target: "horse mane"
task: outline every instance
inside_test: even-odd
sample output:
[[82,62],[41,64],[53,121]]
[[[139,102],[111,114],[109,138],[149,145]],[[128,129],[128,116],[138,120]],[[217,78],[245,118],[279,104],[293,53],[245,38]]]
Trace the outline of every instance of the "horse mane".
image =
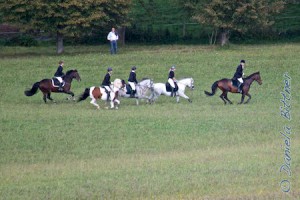
[[259,75],[260,74],[259,70],[258,72],[256,72],[246,77],[245,79],[248,79],[255,75]]
[[193,77],[185,77],[177,80],[180,80],[178,81],[185,79],[191,79]]
[[77,72],[76,68],[75,70],[71,69],[73,70],[69,70],[66,72],[66,76],[67,76],[74,72]]

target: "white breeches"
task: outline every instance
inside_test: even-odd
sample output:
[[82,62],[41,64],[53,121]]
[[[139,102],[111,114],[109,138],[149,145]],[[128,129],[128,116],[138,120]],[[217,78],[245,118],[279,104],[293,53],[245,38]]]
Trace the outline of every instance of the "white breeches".
[[238,81],[241,83],[243,83],[243,78],[238,78]]
[[168,84],[169,83],[171,87],[175,88],[175,84],[173,79],[169,78],[168,80]]
[[62,77],[54,77],[61,83],[63,83],[63,81]]
[[131,86],[132,90],[136,90],[136,86],[134,82],[129,82],[127,83]]
[[105,87],[107,91],[111,92],[111,90],[110,86],[104,86],[104,89]]

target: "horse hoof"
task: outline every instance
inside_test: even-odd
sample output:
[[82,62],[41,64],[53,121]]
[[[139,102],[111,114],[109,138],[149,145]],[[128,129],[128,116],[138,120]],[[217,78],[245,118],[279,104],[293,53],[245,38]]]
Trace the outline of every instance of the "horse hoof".
[[118,110],[118,107],[114,108],[117,110]]

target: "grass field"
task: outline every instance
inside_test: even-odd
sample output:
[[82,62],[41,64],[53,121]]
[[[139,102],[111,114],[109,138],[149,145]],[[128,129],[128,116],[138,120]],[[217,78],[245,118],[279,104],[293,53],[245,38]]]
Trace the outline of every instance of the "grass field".
[[[204,46],[132,46],[120,47],[119,55],[111,56],[106,45],[97,47],[81,46],[66,47],[66,52],[63,56],[54,55],[55,47],[22,48],[18,47],[5,47],[0,49],[0,75],[2,82],[0,100],[0,152],[0,199],[298,199],[300,195],[300,141],[299,134],[300,108],[299,104],[300,44],[277,44],[272,45],[230,46],[226,49]],[[77,97],[87,87],[100,84],[109,65],[114,69],[112,79],[118,78],[127,79],[132,65],[137,66],[137,79],[145,77],[153,78],[155,82],[166,82],[169,68],[173,64],[177,66],[176,78],[193,77],[195,81],[195,91],[187,89],[186,93],[194,102],[190,103],[183,99],[177,104],[174,98],[162,96],[151,106],[142,102],[136,107],[134,99],[122,99],[119,110],[96,110],[87,100],[79,103],[65,100],[68,95],[60,94],[51,95],[58,103],[43,103],[41,91],[32,97],[25,97],[24,90],[31,87],[33,83],[42,79],[52,77],[60,59],[65,61],[65,71],[76,67],[83,81],[72,83],[72,90]],[[253,83],[250,92],[253,98],[248,105],[237,105],[241,95],[228,94],[234,104],[225,106],[219,97],[220,91],[213,97],[206,97],[203,91],[210,89],[213,82],[222,78],[231,78],[241,58],[246,60],[246,76],[259,70],[264,84]],[[280,116],[280,111],[285,71],[291,76],[292,120],[289,121]],[[290,136],[289,151],[285,151],[285,138],[280,134],[285,126],[291,127],[293,132]],[[290,155],[291,165],[291,177],[285,172],[280,172],[280,168],[288,158]],[[281,191],[280,182],[286,179],[291,183],[291,190],[286,193]],[[98,101],[103,108],[104,102]]]

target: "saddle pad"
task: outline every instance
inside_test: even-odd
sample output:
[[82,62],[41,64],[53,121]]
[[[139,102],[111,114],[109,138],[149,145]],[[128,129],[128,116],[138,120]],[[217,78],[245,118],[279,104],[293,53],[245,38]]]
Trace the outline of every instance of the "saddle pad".
[[[167,92],[171,92],[171,87],[169,83],[167,81],[165,85],[166,85],[166,90]],[[176,82],[175,83],[174,93],[175,92],[179,91],[178,90],[178,86]]]
[[[55,87],[59,87],[60,83],[58,79],[54,78],[50,79],[52,80],[52,85]],[[64,81],[62,86],[66,85],[65,84],[65,83]]]

